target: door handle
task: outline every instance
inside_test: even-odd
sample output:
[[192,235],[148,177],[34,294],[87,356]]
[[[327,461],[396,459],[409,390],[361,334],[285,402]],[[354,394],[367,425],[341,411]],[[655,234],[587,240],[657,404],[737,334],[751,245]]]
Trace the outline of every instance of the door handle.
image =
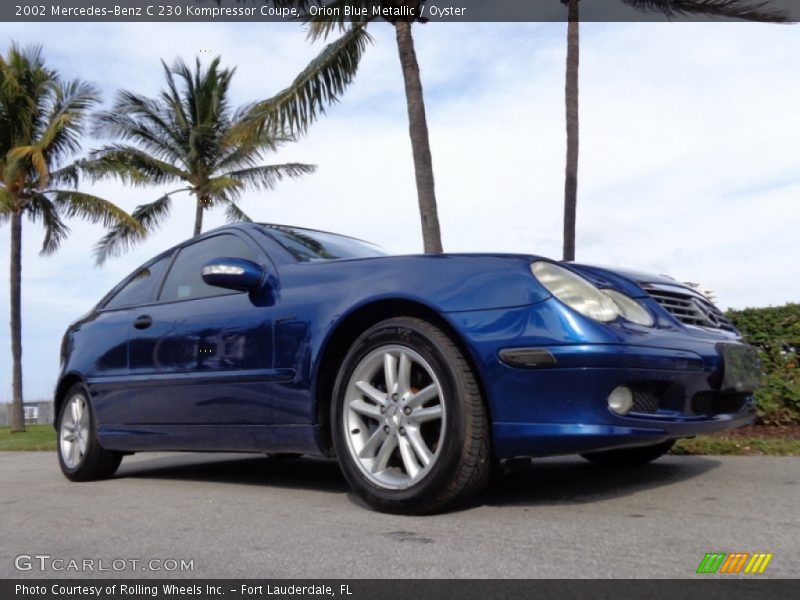
[[152,318],[148,315],[141,315],[134,320],[133,325],[136,329],[145,329],[151,326],[152,322]]

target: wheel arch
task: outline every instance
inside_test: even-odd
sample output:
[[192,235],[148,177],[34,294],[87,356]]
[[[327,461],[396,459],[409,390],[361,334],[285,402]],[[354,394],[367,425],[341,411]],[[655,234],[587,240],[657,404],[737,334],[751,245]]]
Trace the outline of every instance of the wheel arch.
[[314,386],[314,406],[315,424],[318,430],[318,442],[324,453],[331,455],[333,446],[330,427],[330,411],[333,390],[340,363],[335,357],[344,357],[354,341],[368,328],[384,320],[399,317],[414,317],[422,319],[438,327],[454,342],[465,358],[472,370],[479,387],[487,414],[491,423],[491,407],[487,395],[482,373],[478,366],[478,362],[461,334],[442,314],[428,305],[412,300],[396,298],[379,300],[362,305],[341,319],[334,327],[321,349]]
[[57,385],[54,396],[54,415],[53,426],[58,430],[58,420],[63,402],[69,389],[76,384],[83,384],[85,383],[82,377],[76,373],[72,372],[61,378]]

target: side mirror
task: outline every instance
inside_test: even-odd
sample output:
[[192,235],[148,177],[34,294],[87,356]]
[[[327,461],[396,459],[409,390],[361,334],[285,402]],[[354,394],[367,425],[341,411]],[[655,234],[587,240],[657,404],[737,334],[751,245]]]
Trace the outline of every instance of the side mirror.
[[201,273],[203,281],[208,285],[240,291],[249,291],[259,287],[264,279],[265,274],[262,267],[248,260],[237,258],[222,257],[211,260],[202,267]]

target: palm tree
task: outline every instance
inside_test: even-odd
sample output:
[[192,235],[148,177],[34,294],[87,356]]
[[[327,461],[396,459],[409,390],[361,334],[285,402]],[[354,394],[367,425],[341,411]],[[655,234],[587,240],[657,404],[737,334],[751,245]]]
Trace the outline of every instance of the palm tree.
[[21,311],[21,241],[23,216],[42,224],[45,230],[42,254],[53,254],[69,232],[64,218],[79,217],[108,226],[123,223],[135,234],[142,234],[138,224],[121,209],[106,200],[77,190],[77,165],[65,162],[80,150],[80,139],[90,109],[97,103],[98,94],[93,86],[79,80],[64,82],[56,72],[46,67],[39,47],[21,49],[13,43],[5,57],[0,56],[0,223],[9,221],[11,230],[10,284],[13,399],[11,432],[24,431],[22,376]]
[[[579,92],[578,85],[579,63],[579,0],[559,0],[567,5],[568,13],[565,98],[566,110],[566,125],[567,141],[564,196],[563,260],[570,261],[575,259],[575,240],[577,193],[577,180],[579,145]],[[782,11],[770,8],[768,0],[619,0],[625,4],[642,12],[660,14],[669,19],[676,17],[691,15],[698,15],[766,22],[788,22],[788,16]]]
[[[194,71],[179,59],[171,68],[162,62],[167,86],[156,99],[121,90],[112,110],[98,114],[96,132],[119,141],[93,152],[91,160],[82,164],[82,169],[96,179],[113,177],[135,186],[179,185],[153,202],[138,206],[131,214],[150,232],[169,212],[173,195],[186,191],[193,198],[195,205],[194,235],[201,233],[204,211],[216,206],[224,207],[229,221],[250,221],[237,203],[245,190],[272,189],[283,177],[294,178],[315,171],[314,165],[295,163],[265,165],[259,163],[266,152],[275,150],[283,142],[291,141],[291,137],[262,120],[253,127],[252,105],[233,110],[230,103],[229,88],[235,69],[220,69],[220,58],[215,58],[205,70],[197,58]],[[98,263],[118,254],[142,238],[124,224],[120,224],[103,237],[95,249]]]
[[[341,47],[345,56],[348,40],[365,36],[365,28],[369,22],[380,19],[393,24],[404,82],[411,142],[424,248],[425,253],[442,253],[442,243],[435,192],[432,160],[419,64],[417,59],[411,27],[413,22],[426,22],[424,18],[409,16],[391,16],[391,14],[420,14],[420,8],[425,0],[383,0],[379,2],[381,8],[395,13],[383,12],[377,17],[372,10],[375,0],[333,0],[325,2],[314,0],[273,0],[274,4],[299,8],[311,23],[309,34],[310,40],[325,39],[336,29],[343,32],[342,36],[321,53],[317,61],[332,55],[331,48]],[[307,126],[308,116],[315,116],[315,107],[322,103],[316,94],[297,96],[291,99],[279,95],[262,103],[259,107],[263,114],[270,115],[291,131],[302,130]],[[308,11],[312,4],[341,8],[339,17],[310,17]],[[343,9],[344,5],[364,9],[367,13],[362,17],[345,18]],[[346,54],[349,76],[354,75],[360,55]]]

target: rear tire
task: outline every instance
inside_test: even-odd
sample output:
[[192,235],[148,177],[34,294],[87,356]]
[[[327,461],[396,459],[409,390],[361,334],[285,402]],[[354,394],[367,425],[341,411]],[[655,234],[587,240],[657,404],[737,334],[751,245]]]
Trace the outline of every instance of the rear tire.
[[668,440],[658,444],[647,446],[628,448],[581,454],[582,457],[595,464],[602,466],[630,466],[643,465],[653,461],[659,458],[668,452],[673,446],[676,440]]
[[65,476],[72,481],[86,481],[110,478],[116,471],[122,459],[122,453],[108,451],[102,448],[98,442],[97,423],[87,392],[81,384],[75,384],[67,393],[61,407],[58,422],[58,432],[57,451],[60,467]]
[[334,387],[331,417],[333,442],[343,474],[354,489],[370,506],[382,511],[407,514],[421,514],[437,512],[463,502],[480,491],[488,483],[490,472],[490,438],[488,418],[477,381],[463,354],[448,336],[429,322],[417,318],[403,317],[386,320],[370,328],[356,340],[345,357]]

